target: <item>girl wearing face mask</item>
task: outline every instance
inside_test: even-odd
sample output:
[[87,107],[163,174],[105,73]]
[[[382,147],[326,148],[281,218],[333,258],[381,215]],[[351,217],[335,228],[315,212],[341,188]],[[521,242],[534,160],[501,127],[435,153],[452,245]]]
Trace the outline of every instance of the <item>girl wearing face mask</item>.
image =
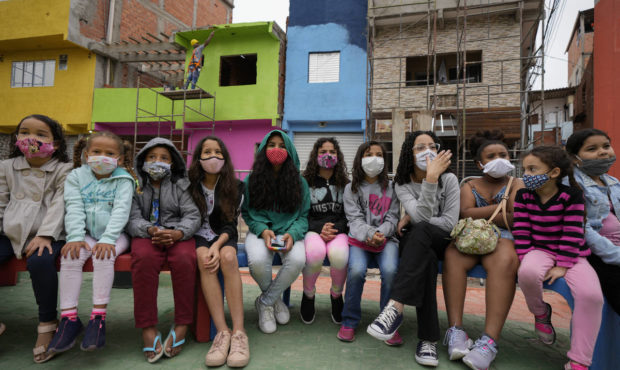
[[432,131],[418,131],[407,134],[402,147],[395,179],[395,191],[407,214],[398,222],[398,231],[406,230],[400,241],[400,257],[398,272],[395,277],[389,301],[381,313],[367,329],[368,333],[380,340],[394,341],[400,337],[397,331],[403,320],[404,304],[416,306],[418,327],[418,341],[415,358],[419,364],[430,366],[438,366],[436,343],[440,337],[436,297],[436,286],[439,260],[443,259],[444,252],[449,243],[449,234],[458,221],[459,209],[459,189],[457,177],[449,171],[451,151],[440,151],[440,142]]
[[[524,156],[523,161],[525,188],[518,191],[514,203],[514,214],[513,235],[515,239],[515,247],[521,262],[518,272],[518,283],[524,295],[529,309],[535,317],[535,333],[544,344],[552,344],[555,340],[555,332],[551,323],[552,307],[543,301],[543,281],[549,280],[549,284],[553,284],[557,278],[563,277],[568,285],[575,302],[571,327],[571,344],[565,369],[586,369],[592,364],[592,357],[602,317],[603,297],[597,275],[586,259],[591,252],[584,240],[584,194],[573,177],[572,161],[562,148],[551,146],[538,146]],[[568,176],[569,185],[563,185],[560,180]]]
[[332,283],[330,292],[332,321],[339,325],[342,321],[343,300],[342,293],[346,277],[346,269],[349,253],[349,247],[347,234],[348,230],[347,220],[344,212],[343,197],[344,188],[349,181],[343,155],[336,138],[319,138],[315,143],[303,175],[309,184],[311,197],[311,208],[308,218],[309,230],[305,237],[306,266],[303,271],[303,284],[304,290],[301,303],[300,314],[302,321],[307,324],[311,324],[315,317],[315,286],[326,255],[330,263],[330,272]]
[[101,348],[105,345],[106,312],[114,277],[114,265],[116,257],[126,251],[129,246],[129,239],[123,232],[129,216],[135,180],[131,173],[131,145],[110,132],[98,132],[77,141],[74,150],[74,170],[66,177],[64,198],[66,211],[65,220],[65,227],[67,234],[67,242],[61,250],[60,296],[61,321],[48,349],[48,353],[60,353],[72,348],[83,329],[83,325],[78,315],[77,306],[81,287],[84,263],[92,256],[93,272],[93,308],[80,347],[83,351],[90,351]]
[[[353,165],[352,183],[346,185],[344,192],[344,205],[346,217],[349,223],[349,255],[344,308],[342,314],[342,324],[337,336],[341,341],[350,342],[355,339],[355,330],[361,320],[361,298],[369,261],[374,260],[379,267],[381,278],[380,310],[387,304],[398,264],[398,245],[395,237],[399,214],[399,203],[394,191],[392,182],[388,180],[388,173],[384,158],[386,151],[383,145],[373,140],[362,144],[358,149]],[[398,345],[398,340],[387,344]]]
[[[452,243],[446,250],[443,274],[444,295],[450,327],[445,334],[444,344],[448,346],[448,353],[451,360],[461,359],[475,368],[488,368],[496,355],[498,346],[496,344],[513,300],[516,286],[515,282],[519,261],[516,254],[512,235],[508,229],[513,225],[505,225],[503,214],[499,213],[492,222],[500,229],[501,234],[495,250],[488,254],[480,256],[460,253]],[[513,179],[508,195],[505,190],[515,167],[511,164],[507,145],[502,141],[503,135],[500,131],[486,132],[479,132],[469,139],[471,153],[475,163],[482,172],[484,176],[470,180],[463,185],[460,195],[460,218],[488,219],[505,196],[508,200],[506,219],[510,224],[512,220],[512,205],[517,191],[524,186],[520,179]],[[467,272],[480,262],[487,272],[485,329],[481,337],[471,349],[473,343],[463,328],[463,313],[466,292]]]
[[[259,286],[262,293],[256,298],[255,305],[258,312],[259,328],[265,333],[275,333],[278,324],[283,325],[288,323],[290,316],[288,308],[281,298],[282,293],[295,281],[305,264],[304,236],[308,229],[308,214],[310,207],[310,197],[306,180],[299,173],[299,159],[292,141],[283,131],[275,130],[266,135],[259,146],[252,169],[252,173],[245,179],[246,186],[242,209],[243,218],[249,229],[245,242],[250,273]],[[272,280],[272,264],[274,253],[278,253],[282,260],[282,266],[276,277]]]
[[[194,309],[194,294],[187,294],[195,290],[196,268],[195,244],[193,236],[201,224],[200,213],[191,196],[183,157],[170,140],[162,138],[153,138],[136,155],[135,162],[139,177],[140,192],[134,194],[127,230],[132,237],[131,251],[132,257],[132,278],[134,294],[134,308],[135,326],[142,329],[143,351],[148,362],[155,362],[164,355],[171,357],[178,355],[181,351],[189,324],[193,323]],[[166,262],[170,266],[175,305],[174,324],[165,339],[161,337],[156,326],[158,322],[157,304],[158,277],[162,265]]]
[[46,116],[36,114],[28,116],[21,120],[11,138],[14,145],[9,158],[0,162],[0,233],[0,269],[4,268],[2,264],[13,257],[26,258],[34,293],[38,307],[38,335],[33,351],[35,363],[41,363],[48,360],[53,356],[46,352],[57,326],[57,302],[58,280],[56,269],[56,260],[61,248],[64,244],[64,182],[72,166],[66,152],[66,143],[62,126],[56,121]]
[[584,191],[586,204],[586,225],[585,234],[586,242],[593,252],[588,258],[590,263],[597,273],[600,280],[602,290],[607,301],[616,313],[620,314],[620,221],[618,210],[620,210],[620,181],[606,173],[615,162],[616,156],[611,144],[609,136],[605,132],[595,129],[585,129],[573,133],[569,138],[566,145],[566,151],[573,157],[575,179]]
[[[206,365],[210,367],[221,366],[226,363],[230,367],[241,367],[248,364],[250,355],[248,340],[244,327],[242,286],[237,259],[237,221],[244,191],[244,184],[235,178],[234,168],[228,151],[224,143],[216,136],[209,136],[202,139],[197,145],[193,155],[189,171],[190,189],[193,198],[200,211],[203,226],[195,233],[197,264],[199,271],[202,291],[217,333],[206,356]],[[221,285],[218,276],[218,271],[222,272],[226,297],[232,320],[232,333],[226,322]]]

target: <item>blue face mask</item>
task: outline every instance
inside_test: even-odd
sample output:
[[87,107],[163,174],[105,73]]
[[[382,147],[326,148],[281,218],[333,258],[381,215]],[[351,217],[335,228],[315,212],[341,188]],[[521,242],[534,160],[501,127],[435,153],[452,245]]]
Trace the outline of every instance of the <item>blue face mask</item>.
[[523,175],[522,179],[524,183],[526,188],[530,190],[536,190],[543,186],[548,180],[549,182],[549,176],[545,173],[546,174],[532,175]]

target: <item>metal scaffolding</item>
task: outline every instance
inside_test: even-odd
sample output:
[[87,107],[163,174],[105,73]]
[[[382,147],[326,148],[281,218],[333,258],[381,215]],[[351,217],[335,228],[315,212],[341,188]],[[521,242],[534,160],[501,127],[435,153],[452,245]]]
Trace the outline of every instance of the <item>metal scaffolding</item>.
[[[368,77],[367,102],[367,127],[371,129],[376,118],[394,109],[404,110],[410,117],[418,112],[430,115],[433,124],[451,115],[456,123],[456,135],[447,137],[455,143],[456,159],[454,169],[460,179],[473,174],[475,170],[468,152],[468,127],[503,130],[502,119],[517,123],[511,127],[518,132],[512,132],[514,154],[528,146],[527,124],[534,123],[531,116],[538,113],[531,109],[528,94],[536,77],[544,75],[545,24],[544,0],[429,0],[425,1],[389,0],[368,0],[368,32],[367,63]],[[426,55],[426,82],[410,75],[408,64],[411,58],[420,58]],[[480,45],[490,45],[500,43],[516,48],[510,57],[492,58],[493,50],[482,50]],[[456,78],[449,78],[446,69],[448,54],[456,54]],[[480,70],[478,77],[468,74],[468,68]],[[479,60],[467,60],[470,53],[479,53]],[[497,32],[497,24],[508,24],[503,32]],[[481,126],[498,116],[497,124]],[[455,30],[454,39],[447,37],[452,26]],[[399,75],[387,77],[386,69]],[[540,37],[537,44],[537,33],[542,22]],[[446,45],[453,42],[454,48],[446,50]],[[515,24],[509,23],[511,19],[520,27],[517,34]],[[442,65],[438,66],[438,56],[442,57]],[[438,73],[443,75],[443,82],[439,82]],[[425,48],[421,46],[420,40],[425,40]],[[541,106],[545,103],[543,91]],[[439,49],[439,37],[443,44]],[[426,33],[421,32],[425,25]]]

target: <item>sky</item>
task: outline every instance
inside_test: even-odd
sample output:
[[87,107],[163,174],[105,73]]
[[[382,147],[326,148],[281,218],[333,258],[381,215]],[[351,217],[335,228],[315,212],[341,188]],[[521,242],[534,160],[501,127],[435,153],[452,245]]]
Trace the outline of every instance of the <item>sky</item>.
[[[546,42],[552,41],[546,49],[545,70],[545,89],[553,89],[567,86],[567,55],[565,51],[578,11],[594,7],[594,0],[561,0],[558,9],[559,19]],[[286,30],[286,19],[289,13],[289,0],[234,0],[233,21],[235,23],[258,21],[271,21],[275,20],[282,29]],[[545,0],[547,9],[550,9],[553,0]],[[535,82],[535,88],[540,88],[541,78]],[[547,16],[551,13],[547,10]]]

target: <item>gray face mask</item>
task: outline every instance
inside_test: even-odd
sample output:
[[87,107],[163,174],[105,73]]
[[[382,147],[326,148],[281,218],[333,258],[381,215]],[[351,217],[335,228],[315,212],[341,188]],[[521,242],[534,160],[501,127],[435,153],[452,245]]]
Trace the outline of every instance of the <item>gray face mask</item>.
[[586,174],[590,176],[600,176],[603,174],[607,173],[610,168],[616,161],[615,155],[614,157],[602,159],[587,159],[585,160],[577,157],[581,162],[577,167]]

